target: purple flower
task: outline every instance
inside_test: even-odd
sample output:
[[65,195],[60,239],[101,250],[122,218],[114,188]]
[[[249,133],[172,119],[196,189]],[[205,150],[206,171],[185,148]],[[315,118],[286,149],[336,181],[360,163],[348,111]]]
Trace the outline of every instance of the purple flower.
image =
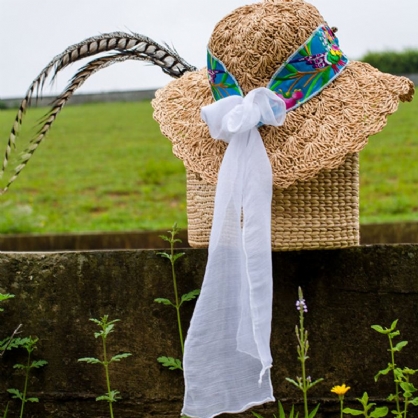
[[306,313],[308,312],[307,306],[304,299],[299,299],[296,303],[297,310],[300,312],[302,312],[302,311]]

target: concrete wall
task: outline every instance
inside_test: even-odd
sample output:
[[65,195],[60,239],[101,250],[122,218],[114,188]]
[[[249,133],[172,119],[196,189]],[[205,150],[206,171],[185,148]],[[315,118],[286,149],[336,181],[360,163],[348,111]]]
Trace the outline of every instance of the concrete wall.
[[[150,249],[163,248],[167,247],[167,243],[160,239],[160,234],[166,234],[166,231],[160,231],[138,232],[126,232],[88,233],[60,234],[0,234],[0,251],[49,251],[72,250],[92,250],[115,249]],[[418,243],[418,222],[406,222],[404,223],[374,224],[360,225],[360,239],[362,244],[411,243]],[[187,231],[182,230],[179,235],[182,240],[184,246],[188,246],[187,241]]]
[[[156,297],[172,297],[172,289],[169,263],[152,250],[37,253],[0,253],[0,292],[13,292],[17,297],[3,304],[1,332],[4,336],[12,332],[18,323],[23,323],[23,335],[36,335],[40,339],[35,358],[46,359],[50,364],[32,374],[30,382],[30,395],[40,397],[40,403],[26,405],[27,416],[36,418],[63,417],[108,417],[107,403],[95,402],[95,397],[106,391],[100,366],[77,363],[78,357],[100,356],[100,342],[92,336],[96,326],[87,319],[107,314],[121,320],[109,340],[110,354],[128,351],[134,355],[111,367],[112,386],[121,392],[123,399],[115,404],[115,416],[121,418],[148,417],[178,417],[182,402],[183,384],[181,373],[163,368],[155,360],[160,355],[180,356],[174,310],[152,302]],[[321,251],[279,252],[273,254],[274,286],[273,330],[271,343],[274,362],[272,373],[275,395],[289,406],[292,401],[300,402],[300,394],[284,380],[301,374],[297,370],[294,329],[298,316],[295,306],[298,286],[302,286],[309,309],[306,319],[311,347],[307,373],[314,378],[322,377],[326,380],[311,391],[312,400],[321,402],[321,415],[326,417],[338,415],[338,401],[329,391],[333,385],[345,383],[353,387],[347,395],[347,405],[366,390],[372,398],[381,402],[393,390],[388,377],[375,384],[372,378],[379,370],[386,367],[388,360],[387,341],[369,327],[373,324],[388,326],[396,318],[403,336],[409,343],[399,355],[398,364],[418,369],[418,245],[396,245],[392,246],[364,246],[356,248]],[[200,287],[206,263],[207,251],[186,249],[186,256],[180,259],[178,267],[179,288],[182,293]],[[0,405],[6,405],[5,388],[22,387],[22,377],[11,367],[17,360],[24,361],[18,352],[7,352],[1,362]],[[266,417],[271,417],[275,409],[274,403],[256,409]],[[184,327],[188,324],[194,306],[191,302],[184,311]],[[18,404],[10,403],[11,416],[17,416]],[[243,413],[241,417],[251,417],[251,413]]]

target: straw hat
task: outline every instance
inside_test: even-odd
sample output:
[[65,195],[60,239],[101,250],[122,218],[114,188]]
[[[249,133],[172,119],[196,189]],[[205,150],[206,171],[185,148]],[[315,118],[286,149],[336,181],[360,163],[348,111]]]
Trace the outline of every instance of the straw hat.
[[[386,123],[387,116],[395,112],[400,101],[411,101],[414,93],[413,83],[407,78],[383,73],[366,63],[350,61],[341,74],[318,94],[297,108],[288,112],[284,125],[279,127],[265,126],[259,128],[272,166],[274,186],[286,188],[299,180],[306,180],[315,176],[322,170],[335,168],[342,164],[348,154],[358,152],[366,145],[368,137],[381,131]],[[257,87],[266,87],[275,72],[309,37],[325,20],[314,6],[302,0],[267,0],[263,2],[249,5],[236,9],[217,24],[207,46],[214,56],[219,59],[236,79],[244,94]],[[154,118],[160,125],[161,132],[172,141],[174,154],[183,161],[187,169],[200,174],[203,180],[213,184],[217,182],[217,176],[227,144],[223,141],[212,140],[206,123],[201,119],[200,109],[214,101],[208,80],[207,69],[203,68],[199,71],[188,72],[158,91],[152,103],[154,110]]]

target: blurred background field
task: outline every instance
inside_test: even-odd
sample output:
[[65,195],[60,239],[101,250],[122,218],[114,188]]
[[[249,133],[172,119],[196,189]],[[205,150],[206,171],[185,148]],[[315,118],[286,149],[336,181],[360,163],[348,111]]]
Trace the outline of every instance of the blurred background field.
[[[41,232],[127,231],[165,229],[177,221],[181,227],[186,227],[185,184],[185,173],[182,162],[173,156],[170,142],[161,135],[157,124],[152,118],[152,109],[149,101],[129,103],[102,103],[68,106],[59,116],[50,133],[7,193],[0,197],[0,233]],[[26,144],[39,118],[45,114],[47,108],[33,108],[28,111],[18,143]],[[4,147],[17,110],[2,110],[0,114],[0,127]],[[2,180],[3,187],[16,164],[16,160],[10,163],[10,168]],[[20,144],[18,151],[22,151]]]
[[[160,134],[158,125],[152,118],[152,109],[149,101],[120,103],[99,103],[69,106],[60,114],[50,133],[7,193],[0,197],[0,233],[50,233],[104,231],[138,231],[168,229],[176,221],[182,229],[187,227],[185,194],[186,190],[185,172],[182,162],[172,155],[170,142]],[[401,105],[398,112],[389,117],[387,126],[382,133],[370,138],[368,146],[361,152],[360,163],[361,192],[360,205],[361,223],[408,221],[418,220],[417,186],[418,182],[418,101]],[[17,156],[34,132],[37,122],[46,112],[47,108],[33,108],[28,111],[18,143]],[[4,150],[16,110],[0,110],[0,134],[3,140],[0,152]],[[16,163],[15,158],[1,182],[4,187]]]

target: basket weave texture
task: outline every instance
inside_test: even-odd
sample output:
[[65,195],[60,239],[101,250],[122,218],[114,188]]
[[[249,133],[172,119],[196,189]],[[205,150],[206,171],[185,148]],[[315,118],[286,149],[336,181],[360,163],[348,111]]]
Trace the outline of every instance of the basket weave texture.
[[[320,171],[319,175],[307,181],[300,181],[286,189],[274,187],[272,203],[272,249],[276,251],[327,248],[339,248],[359,245],[359,171],[358,154],[349,154],[344,163],[336,169]],[[188,239],[191,246],[197,248],[208,248],[213,215],[214,202],[216,186],[207,182],[197,173],[187,170],[187,202],[188,224]]]

